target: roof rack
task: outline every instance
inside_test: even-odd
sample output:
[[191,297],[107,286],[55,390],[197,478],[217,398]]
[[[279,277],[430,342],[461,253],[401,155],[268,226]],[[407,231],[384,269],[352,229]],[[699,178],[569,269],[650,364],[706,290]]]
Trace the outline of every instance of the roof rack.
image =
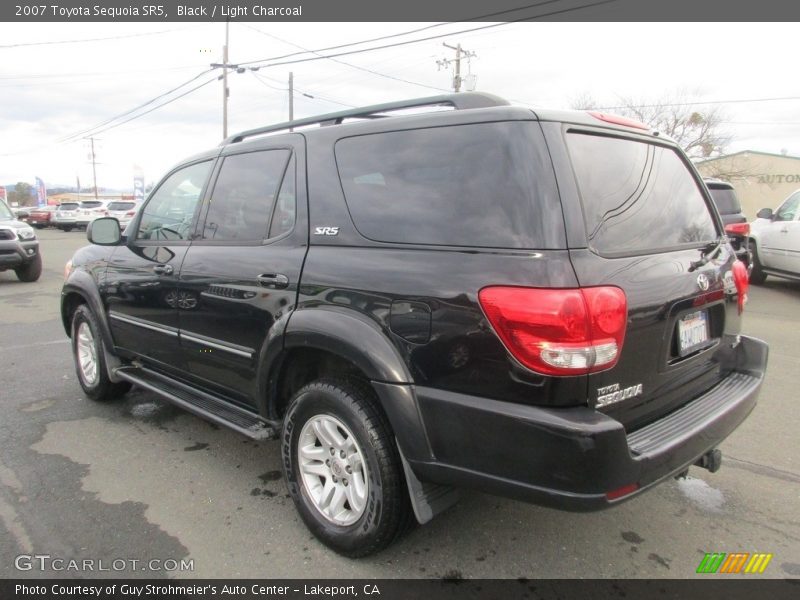
[[430,106],[451,106],[457,110],[502,106],[506,106],[510,104],[507,100],[491,94],[475,92],[462,93],[441,95],[381,104],[358,108],[285,122],[244,131],[230,136],[224,140],[221,145],[240,142],[247,138],[258,135],[291,129],[308,125],[318,124],[324,126],[341,124],[345,119],[352,118],[374,119],[386,117],[385,113],[412,108]]

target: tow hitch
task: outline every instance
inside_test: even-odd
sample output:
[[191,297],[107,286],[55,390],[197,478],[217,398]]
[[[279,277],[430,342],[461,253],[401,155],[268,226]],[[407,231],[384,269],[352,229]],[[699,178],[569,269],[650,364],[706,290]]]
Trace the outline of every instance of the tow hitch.
[[[722,460],[722,456],[721,451],[717,449],[713,449],[699,458],[693,465],[706,469],[712,473],[718,471],[721,466]],[[689,470],[687,469],[673,476],[676,479],[682,479],[687,477]]]
[[713,449],[701,457],[694,465],[707,469],[711,473],[718,471],[721,466],[722,460],[722,455],[720,449]]

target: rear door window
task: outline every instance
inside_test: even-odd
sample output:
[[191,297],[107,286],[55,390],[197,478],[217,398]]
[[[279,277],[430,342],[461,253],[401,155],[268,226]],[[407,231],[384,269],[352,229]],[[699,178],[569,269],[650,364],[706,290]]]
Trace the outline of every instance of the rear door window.
[[676,151],[668,147],[626,139],[570,131],[566,137],[581,197],[590,248],[602,254],[635,254],[652,253],[684,246],[693,246],[718,239],[715,221],[692,173]]
[[274,149],[226,156],[210,197],[208,210],[202,233],[203,240],[246,242],[260,242],[269,236],[270,222],[291,153],[289,149]]
[[335,154],[346,202],[356,228],[367,238],[381,242],[509,248],[561,248],[565,247],[563,223],[552,167],[538,122],[500,122],[378,133],[342,139],[336,143]]

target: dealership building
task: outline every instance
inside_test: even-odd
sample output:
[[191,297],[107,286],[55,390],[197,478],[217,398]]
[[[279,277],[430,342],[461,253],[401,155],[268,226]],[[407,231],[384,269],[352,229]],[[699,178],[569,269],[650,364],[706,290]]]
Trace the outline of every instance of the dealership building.
[[704,177],[714,177],[728,181],[734,186],[741,203],[743,212],[752,221],[760,208],[768,208],[776,209],[784,199],[800,188],[800,158],[783,154],[774,154],[755,151],[744,151],[699,162],[695,166]]

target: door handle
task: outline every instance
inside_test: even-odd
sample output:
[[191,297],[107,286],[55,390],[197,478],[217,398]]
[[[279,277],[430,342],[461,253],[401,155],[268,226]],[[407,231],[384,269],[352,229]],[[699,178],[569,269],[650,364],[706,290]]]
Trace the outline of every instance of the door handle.
[[260,286],[278,289],[283,289],[289,286],[289,278],[282,274],[262,274],[256,277]]
[[153,267],[153,272],[160,275],[170,275],[174,272],[174,268],[171,265],[167,264],[165,265],[157,265]]

